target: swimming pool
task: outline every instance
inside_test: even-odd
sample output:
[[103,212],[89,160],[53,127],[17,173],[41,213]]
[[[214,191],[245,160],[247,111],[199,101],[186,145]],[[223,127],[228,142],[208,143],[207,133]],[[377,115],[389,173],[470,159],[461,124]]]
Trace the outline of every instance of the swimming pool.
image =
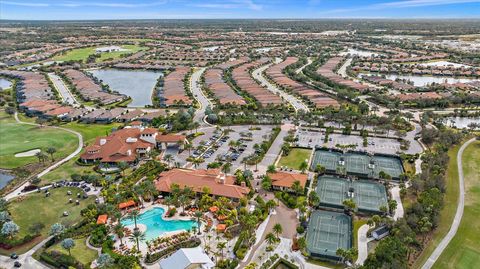
[[[162,235],[167,232],[170,232],[182,230],[190,230],[194,227],[198,227],[196,221],[190,220],[164,220],[162,217],[165,212],[163,208],[155,207],[155,208],[148,210],[141,214],[137,218],[137,224],[141,224],[145,225],[147,229],[145,233],[146,240],[151,240],[156,238]],[[124,226],[134,225],[133,219],[124,218],[121,222]]]

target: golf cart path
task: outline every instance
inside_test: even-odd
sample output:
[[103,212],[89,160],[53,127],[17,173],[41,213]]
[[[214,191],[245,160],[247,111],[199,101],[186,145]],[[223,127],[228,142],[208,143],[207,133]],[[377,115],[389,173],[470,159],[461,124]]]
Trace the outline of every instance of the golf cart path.
[[[46,126],[42,128],[50,128],[62,130],[76,135],[78,139],[78,145],[74,152],[52,165],[48,167],[44,170],[37,174],[37,177],[41,177],[58,167],[64,163],[70,160],[80,153],[83,147],[83,137],[80,133],[66,128],[55,126]],[[26,186],[30,185],[30,181],[26,181],[20,186],[11,192],[5,195],[4,199],[9,200],[13,198],[21,196],[27,194],[20,191],[26,187]],[[21,121],[18,117],[17,111],[14,116],[17,123],[35,126],[41,126],[35,123],[30,123]]]
[[448,245],[455,235],[460,225],[464,210],[465,196],[464,176],[462,162],[462,156],[464,151],[470,144],[476,140],[476,138],[472,138],[463,144],[460,148],[457,154],[457,162],[459,182],[459,199],[455,216],[452,224],[449,231],[436,248],[422,267],[422,269],[428,269],[432,268],[435,263],[445,249]]

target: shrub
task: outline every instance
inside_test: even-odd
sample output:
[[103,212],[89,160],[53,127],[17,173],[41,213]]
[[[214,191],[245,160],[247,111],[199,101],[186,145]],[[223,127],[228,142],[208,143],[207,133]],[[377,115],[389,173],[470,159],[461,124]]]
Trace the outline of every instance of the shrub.
[[297,233],[302,234],[306,231],[305,230],[303,226],[299,225],[296,229]]

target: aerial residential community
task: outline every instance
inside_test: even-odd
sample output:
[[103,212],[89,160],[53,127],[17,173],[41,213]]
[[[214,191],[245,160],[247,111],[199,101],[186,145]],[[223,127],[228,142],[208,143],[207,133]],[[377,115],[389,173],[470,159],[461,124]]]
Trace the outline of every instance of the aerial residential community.
[[321,269],[480,268],[480,1],[406,0],[338,1],[267,1],[263,0],[187,1],[4,1],[0,2],[0,269],[14,268],[41,269],[55,268],[186,269]]

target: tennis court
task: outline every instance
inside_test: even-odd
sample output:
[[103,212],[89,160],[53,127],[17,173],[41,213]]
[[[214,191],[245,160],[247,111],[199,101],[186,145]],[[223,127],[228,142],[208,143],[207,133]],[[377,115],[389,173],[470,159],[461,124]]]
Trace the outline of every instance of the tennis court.
[[373,157],[375,165],[375,175],[377,178],[380,171],[383,171],[395,179],[398,179],[399,177],[403,172],[403,166],[400,159],[386,156],[375,155]]
[[[380,206],[387,206],[387,196],[385,187],[381,184],[376,182],[359,180],[352,181],[334,176],[320,176],[318,180],[316,191],[320,199],[320,206],[324,207],[343,208],[343,201],[347,199],[354,199],[359,211],[369,213],[376,213],[380,212]],[[353,194],[349,194],[349,190],[353,190]]]
[[312,256],[334,259],[341,259],[336,254],[337,249],[341,248],[346,249],[350,249],[352,246],[352,220],[348,215],[341,213],[317,210],[312,212],[308,226],[306,238],[307,240],[307,249]]
[[[335,151],[330,151],[323,149],[316,149],[312,162],[312,170],[319,164],[325,167],[328,173],[337,173],[339,167],[343,167],[348,175],[352,175],[361,178],[378,178],[381,171],[383,171],[391,176],[393,179],[398,180],[400,175],[404,172],[401,160],[398,157],[381,155],[368,155],[364,153],[352,152],[343,153]],[[344,165],[340,164],[342,159],[344,161]]]
[[322,150],[323,151],[317,150],[314,155],[312,162],[312,170],[314,170],[317,164],[319,164],[326,168],[327,171],[336,171],[340,157],[342,154],[337,152],[333,152]]

